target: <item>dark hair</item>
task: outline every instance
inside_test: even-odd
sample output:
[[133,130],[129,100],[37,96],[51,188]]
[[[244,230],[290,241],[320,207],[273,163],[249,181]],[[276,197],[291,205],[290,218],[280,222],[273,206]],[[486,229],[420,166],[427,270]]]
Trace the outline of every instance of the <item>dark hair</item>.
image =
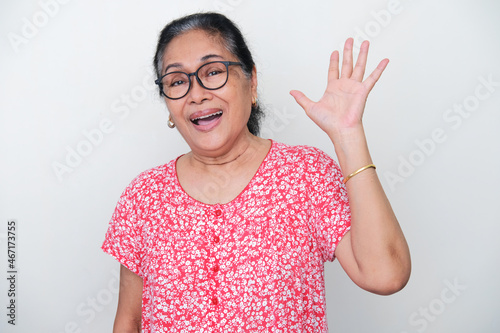
[[[255,64],[250,51],[240,31],[236,25],[224,15],[217,13],[196,13],[175,20],[166,25],[160,34],[153,63],[157,78],[161,78],[161,71],[164,52],[168,44],[176,37],[186,32],[199,29],[204,31],[213,36],[220,36],[224,43],[226,48],[243,64],[241,67],[248,79],[252,76],[252,70]],[[255,135],[258,135],[260,130],[260,122],[264,114],[258,103],[252,106],[251,113],[247,125],[250,132]],[[161,96],[161,89],[159,91]]]

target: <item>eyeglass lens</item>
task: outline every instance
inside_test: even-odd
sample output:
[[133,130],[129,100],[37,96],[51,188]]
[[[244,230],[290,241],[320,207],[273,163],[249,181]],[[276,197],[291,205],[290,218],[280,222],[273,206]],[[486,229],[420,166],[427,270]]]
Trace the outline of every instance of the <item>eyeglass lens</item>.
[[[221,88],[226,82],[228,77],[227,66],[221,62],[213,62],[202,65],[197,71],[196,74],[204,88],[213,90]],[[188,73],[178,72],[173,72],[166,75],[162,80],[164,94],[170,98],[180,98],[187,94],[190,87],[190,79]]]

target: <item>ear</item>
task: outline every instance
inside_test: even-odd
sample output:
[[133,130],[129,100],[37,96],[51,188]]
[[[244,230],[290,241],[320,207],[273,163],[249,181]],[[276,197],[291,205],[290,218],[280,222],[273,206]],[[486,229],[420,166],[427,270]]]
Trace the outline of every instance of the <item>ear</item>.
[[257,84],[258,86],[257,77],[257,73],[256,68],[257,67],[253,66],[251,78],[251,87],[252,97],[257,97]]

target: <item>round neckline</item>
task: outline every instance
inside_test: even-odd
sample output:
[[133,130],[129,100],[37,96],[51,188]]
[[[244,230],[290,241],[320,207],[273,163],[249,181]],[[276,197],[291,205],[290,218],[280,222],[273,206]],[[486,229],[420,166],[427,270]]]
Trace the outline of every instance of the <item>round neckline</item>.
[[174,162],[173,172],[175,181],[174,184],[181,193],[191,201],[199,205],[207,207],[222,207],[229,206],[235,203],[240,197],[246,193],[257,177],[262,171],[267,163],[269,158],[271,154],[275,148],[275,142],[271,139],[267,139],[272,143],[266,155],[259,166],[259,167],[248,183],[242,191],[234,198],[230,201],[226,203],[222,203],[210,204],[202,202],[194,198],[186,192],[180,183],[177,173],[177,162],[180,157],[184,156],[184,154],[177,157]]

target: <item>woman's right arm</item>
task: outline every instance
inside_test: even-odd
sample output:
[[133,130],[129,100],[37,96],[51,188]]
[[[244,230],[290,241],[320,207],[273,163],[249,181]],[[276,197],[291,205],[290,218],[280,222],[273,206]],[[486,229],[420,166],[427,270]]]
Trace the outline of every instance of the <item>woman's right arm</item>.
[[113,333],[140,333],[141,329],[142,301],[142,296],[143,282],[142,278],[121,264],[120,273],[120,282],[118,306],[113,329]]

